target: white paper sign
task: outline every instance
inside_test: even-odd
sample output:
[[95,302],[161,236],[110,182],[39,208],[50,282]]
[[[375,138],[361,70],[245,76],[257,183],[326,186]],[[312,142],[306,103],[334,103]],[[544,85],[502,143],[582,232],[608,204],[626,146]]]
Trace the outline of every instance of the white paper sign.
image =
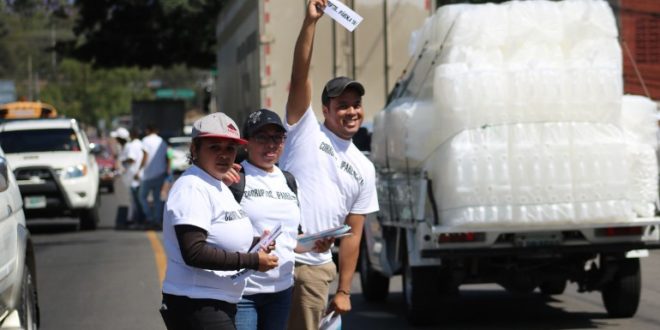
[[355,12],[350,8],[341,2],[336,0],[328,0],[324,12],[351,32],[353,32],[363,19],[364,18]]

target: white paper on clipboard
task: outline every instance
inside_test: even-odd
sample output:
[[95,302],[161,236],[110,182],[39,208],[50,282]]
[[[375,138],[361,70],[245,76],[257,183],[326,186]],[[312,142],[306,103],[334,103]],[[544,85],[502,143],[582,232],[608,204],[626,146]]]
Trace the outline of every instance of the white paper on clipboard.
[[363,19],[363,17],[358,14],[350,8],[341,2],[337,0],[328,0],[327,5],[324,10],[324,14],[325,13],[351,32],[353,32]]

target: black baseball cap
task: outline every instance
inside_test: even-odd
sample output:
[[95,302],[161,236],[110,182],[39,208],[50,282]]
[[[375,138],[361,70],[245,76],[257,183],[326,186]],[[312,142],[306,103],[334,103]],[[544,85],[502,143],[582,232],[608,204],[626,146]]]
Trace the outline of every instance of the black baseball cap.
[[330,99],[338,96],[347,88],[353,88],[358,92],[360,96],[364,96],[365,90],[362,84],[356,81],[344,76],[340,76],[332,79],[326,83],[322,93],[322,104],[327,105]]
[[278,126],[282,131],[286,131],[286,130],[279,116],[274,112],[270,110],[266,109],[260,109],[249,114],[244,124],[243,129],[244,138],[248,138],[251,136],[261,128],[266,125],[272,124]]

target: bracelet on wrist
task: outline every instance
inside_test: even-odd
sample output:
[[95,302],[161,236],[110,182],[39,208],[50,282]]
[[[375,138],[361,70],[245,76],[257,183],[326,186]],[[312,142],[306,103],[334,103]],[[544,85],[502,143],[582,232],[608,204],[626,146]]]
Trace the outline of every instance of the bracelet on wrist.
[[345,290],[341,289],[339,289],[336,291],[336,295],[337,294],[341,293],[347,296],[350,296],[350,291]]

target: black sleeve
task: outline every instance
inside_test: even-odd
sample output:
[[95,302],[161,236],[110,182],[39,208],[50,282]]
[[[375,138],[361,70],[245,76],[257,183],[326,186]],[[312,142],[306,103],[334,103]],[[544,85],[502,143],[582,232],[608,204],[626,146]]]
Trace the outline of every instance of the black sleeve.
[[258,270],[259,264],[259,258],[257,253],[249,253],[231,252],[220,249],[211,245],[206,242],[207,232],[201,228],[191,225],[177,225],[174,226],[183,259],[186,264],[193,267],[214,270],[239,270],[245,268]]

